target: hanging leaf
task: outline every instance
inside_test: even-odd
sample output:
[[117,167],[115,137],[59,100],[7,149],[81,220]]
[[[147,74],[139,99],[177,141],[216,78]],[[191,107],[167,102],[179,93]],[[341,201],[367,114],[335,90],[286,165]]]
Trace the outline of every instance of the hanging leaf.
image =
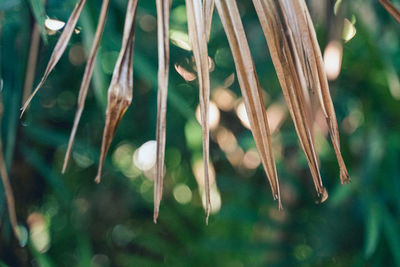
[[164,166],[165,150],[166,128],[166,119],[167,99],[168,87],[169,65],[169,37],[168,33],[169,29],[170,5],[170,0],[157,0],[156,3],[157,7],[158,45],[158,62],[159,66],[158,73],[158,87],[157,110],[157,124],[156,135],[157,147],[156,170],[156,175],[154,183],[154,212],[153,219],[156,224],[159,212],[159,208],[162,197]]
[[66,170],[70,157],[76,134],[77,130],[83,110],[84,110],[85,102],[87,95],[90,82],[93,72],[95,64],[97,53],[102,35],[104,30],[106,19],[107,14],[109,6],[109,0],[103,0],[97,27],[89,57],[86,65],[84,74],[82,80],[78,98],[78,102],[76,114],[74,120],[73,126],[68,144],[68,146],[64,161],[62,172],[63,174]]
[[236,1],[222,0],[216,0],[215,3],[231,48],[236,68],[238,79],[244,100],[247,113],[250,123],[252,133],[271,187],[274,199],[278,199],[279,207],[281,207],[280,193],[275,163],[272,150],[272,145],[269,127],[265,108],[258,79],[254,65],[237,6]]
[[64,29],[53,51],[47,66],[44,74],[41,80],[37,86],[34,91],[25,103],[22,108],[21,117],[29,105],[35,95],[42,86],[53,69],[60,59],[64,52],[73,33],[81,12],[87,0],[79,0],[76,5],[68,20]]
[[114,136],[118,125],[124,114],[130,105],[132,100],[133,80],[133,56],[134,34],[135,20],[136,16],[137,0],[129,0],[126,15],[121,49],[115,66],[112,79],[108,91],[108,104],[106,112],[106,121],[103,136],[98,171],[95,181],[99,183],[101,179],[102,167],[111,142]]
[[206,31],[205,26],[204,14],[202,10],[201,2],[197,0],[186,0],[187,15],[188,21],[188,27],[189,37],[191,41],[198,75],[199,89],[199,96],[201,119],[202,128],[203,148],[204,174],[204,181],[206,201],[205,209],[206,213],[206,222],[207,224],[211,209],[210,192],[209,155],[209,144],[210,128],[209,123],[210,89],[209,66]]
[[[304,0],[299,0],[299,7],[296,4],[297,16],[302,26],[302,32],[308,30],[308,35],[311,40],[311,49],[306,49],[307,54],[306,58],[310,64],[313,75],[313,83],[317,91],[322,109],[324,113],[329,130],[330,136],[339,165],[340,169],[340,179],[342,184],[347,183],[350,181],[349,175],[341,153],[340,145],[340,141],[337,121],[332,99],[330,93],[327,78],[324,67],[323,59],[311,18]],[[306,44],[308,39],[306,34],[303,39]],[[301,20],[305,15],[305,21]]]
[[302,40],[295,39],[295,36],[301,35],[297,24],[295,24],[295,14],[290,8],[293,1],[253,0],[270,52],[282,89],[302,147],[305,153],[312,175],[316,190],[322,201],[326,200],[327,196],[327,192],[323,186],[319,168],[318,157],[315,149],[315,145],[312,131],[311,114],[311,107],[307,87],[307,83],[304,71],[305,62],[301,62],[301,57],[298,52],[297,42],[302,42]]

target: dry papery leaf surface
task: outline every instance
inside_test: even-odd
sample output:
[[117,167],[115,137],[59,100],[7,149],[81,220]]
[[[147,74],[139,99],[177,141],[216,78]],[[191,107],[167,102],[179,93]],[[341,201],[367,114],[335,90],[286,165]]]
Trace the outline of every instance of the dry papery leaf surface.
[[[252,0],[264,33],[276,72],[302,148],[305,154],[320,202],[326,201],[328,195],[321,178],[319,160],[313,134],[314,116],[316,109],[321,109],[326,120],[334,149],[340,169],[341,184],[349,182],[349,176],[341,153],[338,126],[321,55],[312,20],[304,0]],[[280,191],[277,171],[273,153],[270,128],[259,82],[237,5],[235,0],[186,0],[189,39],[193,52],[198,81],[203,147],[205,204],[206,222],[211,211],[210,190],[209,146],[210,126],[207,118],[210,106],[210,79],[207,43],[210,37],[213,13],[215,6],[227,37],[232,53],[241,90],[255,143],[274,197],[281,209]],[[114,69],[108,92],[108,105],[106,111],[104,133],[96,182],[100,182],[103,163],[119,123],[132,101],[133,79],[133,53],[137,0],[128,1],[120,53]],[[156,0],[158,41],[158,83],[156,145],[157,152],[156,165],[156,176],[154,182],[154,222],[157,221],[162,196],[166,135],[166,108],[168,89],[169,63],[169,24],[171,0]],[[91,79],[98,49],[106,21],[109,0],[103,0],[95,35],[80,89],[77,109],[63,167],[64,173],[68,163]],[[55,47],[43,76],[33,93],[22,107],[24,112],[34,96],[43,84],[64,52],[86,1],[79,0],[76,5]],[[398,20],[398,14],[388,1],[380,0],[383,6]]]

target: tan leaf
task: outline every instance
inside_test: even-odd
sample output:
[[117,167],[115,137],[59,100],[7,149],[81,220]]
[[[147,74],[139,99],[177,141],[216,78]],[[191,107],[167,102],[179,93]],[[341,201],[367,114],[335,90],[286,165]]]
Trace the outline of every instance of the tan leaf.
[[215,0],[203,0],[203,6],[204,22],[207,40],[208,41],[210,37],[211,28],[212,22],[213,13],[214,9],[214,4]]
[[64,173],[68,165],[77,130],[83,110],[84,110],[85,102],[87,95],[90,82],[93,72],[95,64],[98,49],[100,42],[104,29],[107,14],[109,6],[109,0],[103,0],[97,27],[92,46],[85,69],[79,93],[77,109],[70,137],[66,154],[64,160],[63,168],[61,173]]
[[206,212],[206,221],[208,224],[208,220],[211,208],[210,194],[209,153],[209,140],[210,130],[209,121],[210,89],[209,66],[206,31],[205,26],[204,14],[202,10],[201,1],[195,0],[186,0],[187,15],[188,21],[188,27],[189,37],[191,41],[198,75],[199,89],[199,96],[201,119],[202,128],[203,148],[204,174],[204,180],[206,200],[205,210]]
[[53,51],[47,66],[44,74],[41,80],[33,92],[27,100],[21,109],[21,117],[29,105],[35,95],[42,86],[51,72],[54,68],[63,54],[67,46],[72,34],[73,33],[81,12],[87,0],[79,0],[76,5],[68,20],[62,33]]
[[112,79],[108,91],[108,104],[106,112],[106,120],[103,137],[98,172],[95,180],[98,184],[101,179],[102,168],[106,155],[119,123],[132,101],[133,77],[133,56],[134,34],[135,20],[136,16],[137,0],[129,0],[126,15],[121,49],[115,66]]
[[301,35],[298,29],[289,27],[292,26],[293,13],[286,9],[293,2],[282,0],[278,1],[270,0],[253,0],[262,28],[266,38],[272,59],[280,82],[285,99],[288,105],[291,116],[294,122],[297,133],[299,137],[300,143],[305,153],[311,172],[318,195],[324,200],[327,198],[327,193],[323,186],[318,163],[318,157],[315,148],[314,140],[312,132],[311,111],[307,90],[307,83],[304,71],[305,63],[301,61],[297,48],[296,41],[295,37]]
[[159,212],[159,208],[162,197],[165,151],[166,129],[166,119],[167,99],[168,87],[169,65],[169,37],[168,33],[169,29],[170,5],[170,0],[156,0],[157,12],[158,42],[158,61],[159,65],[158,72],[158,87],[157,110],[157,124],[156,135],[157,147],[156,170],[156,177],[154,183],[154,214],[153,219],[156,224]]
[[302,23],[305,33],[308,29],[308,35],[311,40],[310,49],[306,49],[308,59],[313,73],[314,82],[319,98],[321,107],[324,113],[326,119],[335,153],[340,167],[340,179],[342,184],[350,181],[349,175],[345,164],[341,154],[339,133],[336,115],[331,97],[323,60],[320,48],[316,37],[316,33],[309,13],[304,0],[300,0],[297,10],[300,22],[303,14],[305,18],[304,23]]
[[238,79],[244,100],[247,113],[250,122],[252,133],[271,187],[274,198],[277,199],[281,208],[280,194],[278,181],[275,163],[272,151],[272,145],[268,121],[259,83],[254,65],[237,6],[236,1],[224,0],[216,0],[215,3],[229,42],[235,63]]

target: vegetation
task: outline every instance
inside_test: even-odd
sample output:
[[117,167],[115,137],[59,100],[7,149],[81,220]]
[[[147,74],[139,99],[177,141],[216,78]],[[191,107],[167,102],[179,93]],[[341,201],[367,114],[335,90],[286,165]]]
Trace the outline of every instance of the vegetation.
[[[400,265],[399,137],[400,101],[400,46],[398,1],[379,0],[307,1],[313,23],[309,19],[303,1],[238,1],[216,0],[216,11],[213,17],[213,1],[204,1],[204,14],[198,1],[173,1],[170,8],[167,1],[65,1],[3,0],[0,4],[0,80],[2,107],[0,169],[3,183],[0,189],[0,266],[56,266],[207,265],[226,266],[303,265]],[[42,87],[34,98],[28,97],[37,84]],[[320,60],[318,42],[324,55],[325,68]],[[16,217],[7,205],[13,202],[14,194]],[[96,185],[92,179],[102,174],[102,182]],[[20,108],[30,104],[20,120]],[[208,225],[204,223],[204,210],[210,216]],[[274,198],[282,202],[283,210],[279,210]],[[329,94],[323,67],[330,81]],[[267,189],[268,180],[273,193],[273,199]],[[157,23],[166,27],[157,33]],[[267,115],[268,123],[259,123]],[[330,93],[335,107],[331,110]],[[335,125],[337,120],[341,144]],[[317,31],[317,44],[312,23]]]

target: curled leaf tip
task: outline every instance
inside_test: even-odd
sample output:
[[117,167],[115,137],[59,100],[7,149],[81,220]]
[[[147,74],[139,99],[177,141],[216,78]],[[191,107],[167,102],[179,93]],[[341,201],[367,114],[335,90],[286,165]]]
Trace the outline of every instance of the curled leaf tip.
[[347,174],[347,170],[341,170],[341,177],[340,175],[341,184],[344,185],[342,184],[347,184],[351,182],[351,180],[348,173]]
[[327,188],[323,188],[321,193],[320,194],[320,201],[321,203],[325,202],[328,198],[328,193],[326,189]]
[[133,53],[135,20],[136,16],[137,0],[129,0],[125,20],[124,31],[121,49],[116,63],[114,69],[112,79],[108,91],[108,103],[106,113],[106,121],[103,133],[102,143],[99,163],[98,174],[95,181],[100,181],[100,178],[103,164],[119,123],[132,101],[133,79]]

